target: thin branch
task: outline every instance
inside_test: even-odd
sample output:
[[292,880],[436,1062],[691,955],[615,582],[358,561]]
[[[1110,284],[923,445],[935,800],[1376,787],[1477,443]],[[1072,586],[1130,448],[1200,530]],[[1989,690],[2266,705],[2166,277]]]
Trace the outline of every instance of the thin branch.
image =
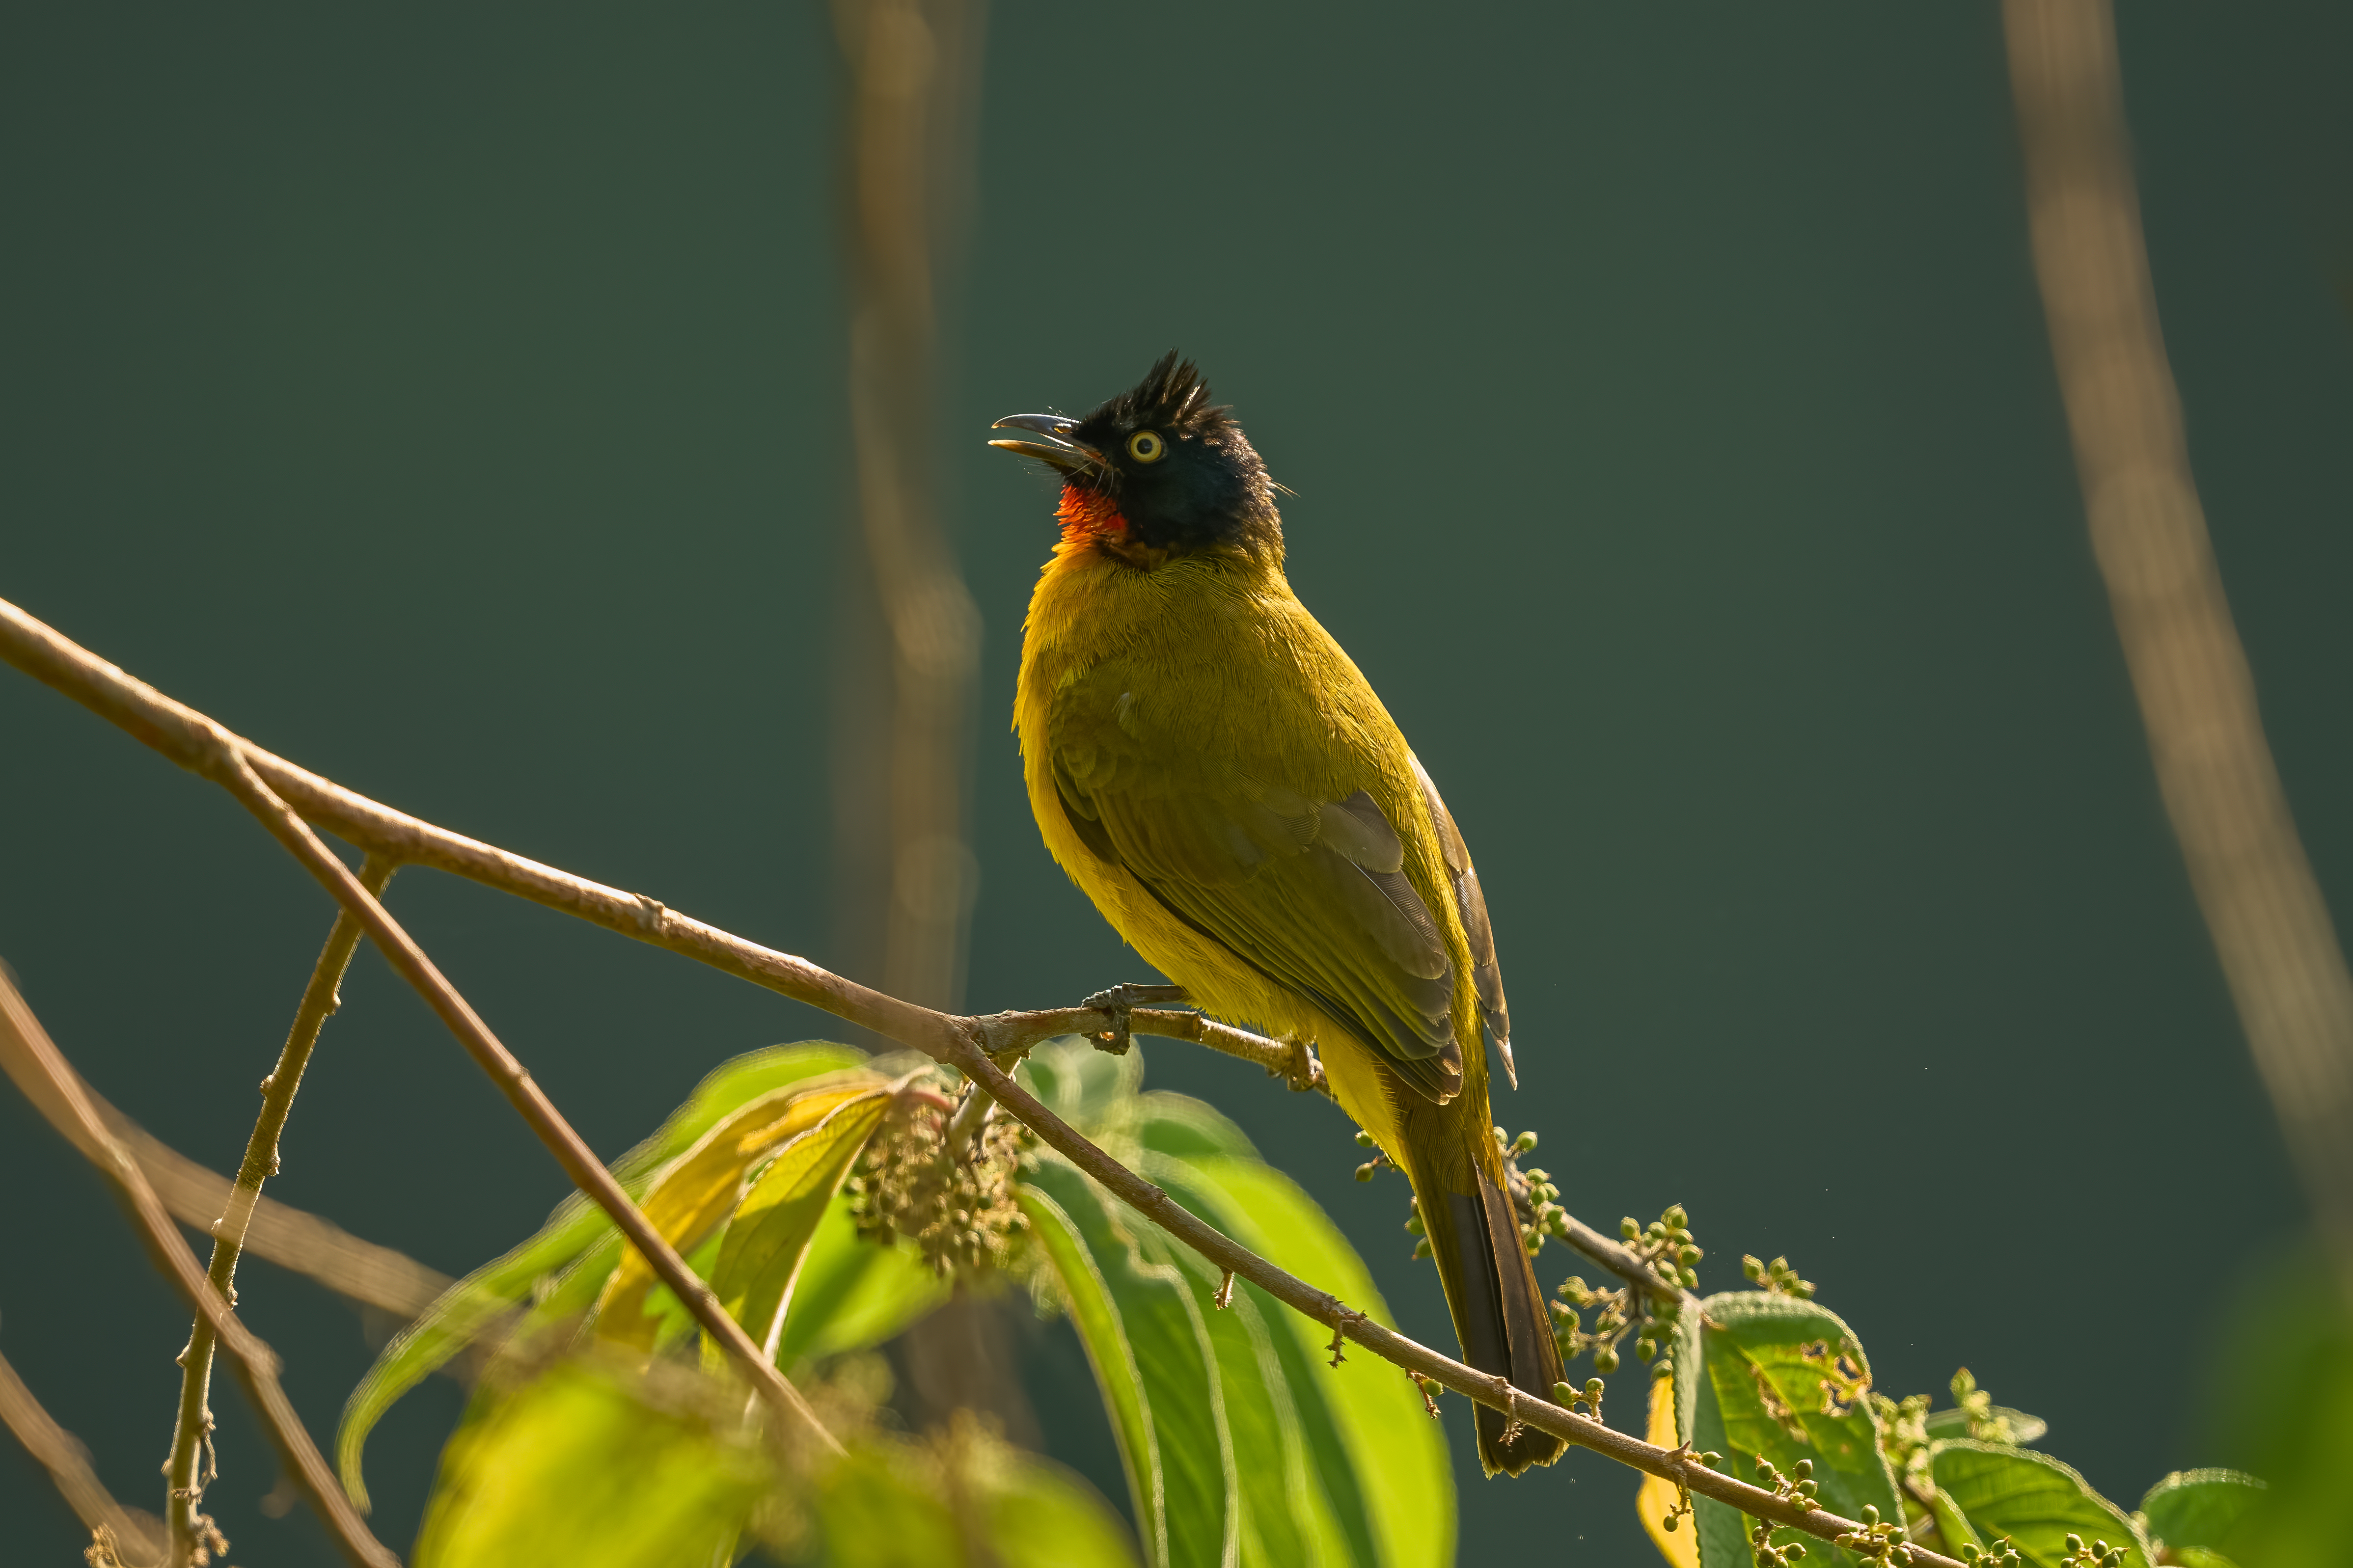
[[163,1555],[164,1536],[159,1521],[124,1508],[111,1494],[94,1471],[87,1448],[47,1414],[4,1356],[0,1358],[0,1420],[51,1477],[58,1489],[85,1526],[94,1532],[105,1528],[140,1561],[153,1562]]
[[[1862,1526],[1725,1476],[1701,1465],[1686,1446],[1670,1451],[1520,1391],[1501,1376],[1485,1374],[1398,1334],[1240,1246],[1079,1134],[994,1064],[975,1039],[965,1035],[944,1058],[971,1077],[1048,1143],[1125,1203],[1220,1268],[1249,1281],[1293,1310],[1335,1330],[1335,1349],[1344,1336],[1394,1364],[1504,1413],[1507,1416],[1758,1517],[1828,1540],[1862,1530]],[[1915,1547],[1912,1561],[1929,1568],[1962,1568],[1954,1560]]]
[[[305,987],[276,1067],[262,1081],[262,1104],[225,1210],[211,1229],[215,1243],[206,1277],[225,1301],[236,1304],[235,1272],[265,1181],[280,1170],[279,1142],[302,1076],[326,1021],[340,1006],[339,987],[364,931],[360,921],[350,910],[339,911]],[[209,1327],[199,1316],[182,1356],[183,1380],[174,1446],[165,1464],[167,1515],[174,1563],[190,1559],[199,1540],[202,1496],[210,1475],[199,1467],[215,1423],[206,1404],[215,1346]],[[397,868],[382,856],[369,855],[356,879],[371,897],[380,897]]]
[[[307,1277],[353,1301],[406,1319],[414,1318],[455,1281],[395,1249],[365,1241],[317,1215],[263,1195],[254,1205],[244,1249]],[[236,1189],[233,1182],[164,1143],[94,1090],[67,1065],[66,1069],[107,1131],[131,1152],[169,1213],[183,1224],[205,1229],[222,1213]],[[17,1087],[51,1123],[93,1163],[104,1159],[102,1150],[81,1137],[81,1130],[50,1080],[35,1070],[16,1077]],[[0,1057],[0,1067],[16,1076],[30,1061]]]
[[2262,724],[2252,671],[2235,629],[2190,468],[2178,390],[2167,358],[2131,167],[2113,14],[2107,0],[2006,0],[2003,16],[2024,162],[2033,253],[2091,535],[2142,715],[2164,802],[2244,1031],[2347,1291],[2353,1294],[2353,978],[2295,825]]
[[227,731],[218,731],[219,746],[206,772],[236,796],[361,923],[392,967],[415,987],[547,1146],[576,1186],[602,1207],[688,1310],[724,1350],[783,1422],[797,1420],[834,1454],[843,1450],[799,1394],[626,1193],[533,1079],[381,903],[318,838],[306,823],[256,774]]
[[235,1362],[235,1370],[286,1470],[303,1491],[347,1560],[364,1568],[398,1568],[398,1558],[373,1538],[336,1482],[279,1384],[275,1353],[248,1330],[214,1289],[131,1154],[106,1131],[61,1055],[4,972],[0,973],[0,1059],[7,1059],[12,1079],[37,1073],[50,1084],[48,1102],[59,1105],[79,1131],[75,1144],[100,1152],[93,1163],[114,1186],[131,1211],[153,1260],[191,1309],[202,1316]]
[[[1095,1146],[1046,1109],[988,1058],[1050,1035],[1072,1010],[955,1018],[858,985],[793,955],[773,952],[668,910],[651,900],[606,888],[406,816],[244,743],[206,718],[153,691],[0,600],[0,657],[70,695],[183,764],[209,774],[227,762],[258,792],[261,776],[286,786],[287,800],[368,851],[445,868],[701,961],[868,1027],[957,1068],[1060,1152],[1131,1206],[1213,1262],[1387,1361],[1514,1418],[1746,1512],[1828,1540],[1861,1530],[1860,1523],[1812,1510],[1707,1469],[1685,1448],[1664,1449],[1537,1398],[1398,1334],[1239,1246]],[[1640,1270],[1625,1250],[1580,1225],[1573,1244],[1615,1271]],[[346,883],[351,876],[280,803],[280,837],[300,838]],[[1927,1568],[1962,1568],[1953,1559],[1914,1546],[1912,1561]],[[407,939],[377,907],[376,915],[403,942]],[[1107,1014],[1078,1009],[1108,1028]]]

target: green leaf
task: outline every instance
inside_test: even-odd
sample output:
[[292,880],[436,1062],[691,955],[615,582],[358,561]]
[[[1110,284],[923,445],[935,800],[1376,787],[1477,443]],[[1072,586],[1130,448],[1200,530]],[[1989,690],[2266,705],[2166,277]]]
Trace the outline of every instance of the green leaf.
[[1189,1249],[1149,1232],[1138,1237],[1138,1248],[1148,1258],[1176,1266],[1185,1276],[1216,1354],[1226,1419],[1231,1437],[1240,1509],[1240,1561],[1243,1567],[1289,1568],[1313,1560],[1305,1542],[1316,1522],[1311,1511],[1298,1506],[1308,1498],[1308,1463],[1296,1414],[1271,1336],[1256,1303],[1238,1290],[1224,1310],[1215,1304],[1222,1273]]
[[[762,1158],[802,1137],[848,1103],[873,1094],[887,1081],[874,1074],[855,1070],[829,1074],[767,1092],[723,1117],[655,1176],[639,1203],[649,1220],[675,1247],[689,1250],[736,1211],[745,1175]],[[656,1344],[659,1319],[642,1310],[659,1283],[649,1261],[632,1247],[625,1250],[596,1307],[597,1336],[648,1352]]]
[[2067,1554],[2063,1538],[2072,1531],[2087,1543],[2101,1540],[2126,1549],[2126,1568],[2148,1568],[2151,1560],[2147,1540],[2121,1510],[2094,1491],[2076,1471],[2046,1455],[2000,1445],[1961,1439],[1938,1442],[1931,1449],[1932,1478],[1967,1518],[1980,1539],[1989,1542],[1998,1534],[2010,1537],[2021,1555],[2037,1568],[2055,1568]]
[[1260,1154],[1240,1128],[1215,1108],[1198,1099],[1167,1091],[1155,1091],[1138,1095],[1134,1103],[1134,1123],[1137,1140],[1148,1151],[1182,1159],[1224,1156],[1257,1160]]
[[[345,1491],[364,1511],[369,1505],[363,1472],[364,1447],[370,1431],[392,1404],[482,1335],[507,1327],[542,1280],[554,1277],[586,1289],[584,1300],[576,1289],[567,1294],[563,1315],[586,1310],[621,1253],[610,1219],[576,1192],[558,1205],[540,1231],[522,1245],[459,1280],[389,1342],[346,1402],[337,1435],[337,1463]],[[637,1197],[658,1170],[691,1146],[724,1116],[753,1099],[821,1073],[847,1069],[864,1060],[864,1054],[842,1044],[807,1041],[745,1053],[713,1069],[655,1134],[622,1155],[611,1167],[626,1190]],[[586,1256],[609,1241],[611,1260],[585,1274],[580,1267]],[[522,1321],[543,1325],[554,1314],[533,1308]]]
[[853,1163],[892,1107],[895,1085],[883,1085],[841,1101],[819,1122],[785,1144],[741,1201],[728,1223],[710,1282],[722,1304],[772,1356],[782,1331],[782,1316],[814,1232]]
[[2208,1548],[2187,1546],[2177,1549],[2169,1549],[2170,1561],[2179,1568],[2239,1568],[2234,1561],[2217,1551]]
[[773,1479],[766,1464],[709,1390],[684,1384],[682,1397],[649,1398],[650,1384],[586,1363],[560,1363],[525,1385],[488,1397],[447,1446],[414,1556],[415,1568],[511,1568],[517,1563],[563,1563],[567,1568],[708,1568],[732,1542]]
[[968,1429],[958,1429],[945,1440],[921,1445],[881,1438],[862,1443],[822,1478],[815,1506],[824,1568],[944,1568],[947,1565],[988,1563],[998,1568],[1134,1568],[1136,1557],[1123,1520],[1086,1482],[1052,1462],[993,1442]]
[[1132,1568],[1138,1562],[1126,1524],[1103,1498],[1078,1476],[1039,1456],[1020,1456],[1006,1467],[987,1496],[985,1509],[990,1543],[999,1568]]
[[[1264,1324],[1297,1420],[1306,1463],[1314,1479],[1295,1519],[1303,1539],[1324,1562],[1382,1568],[1435,1568],[1454,1560],[1456,1509],[1451,1467],[1440,1422],[1430,1419],[1414,1384],[1393,1366],[1359,1351],[1335,1368],[1329,1365],[1330,1330],[1240,1281],[1234,1301],[1252,1303]],[[1148,1160],[1146,1169],[1201,1218],[1235,1240],[1388,1327],[1395,1323],[1358,1254],[1319,1206],[1290,1177],[1253,1158],[1200,1158],[1182,1162]]]
[[781,1368],[881,1343],[944,1302],[953,1285],[924,1264],[913,1241],[901,1237],[886,1247],[860,1237],[851,1217],[847,1195],[837,1192],[818,1225],[786,1308],[784,1330],[775,1355]]
[[[1993,1431],[1972,1431],[1968,1413],[1958,1406],[1930,1412],[1926,1418],[1926,1430],[1932,1439],[1978,1438],[1986,1441],[2003,1441]],[[2011,1446],[2025,1447],[2035,1443],[2048,1433],[2048,1423],[2040,1417],[2008,1407],[1992,1406],[1989,1419],[2008,1433],[2007,1442]]]
[[1140,1253],[1131,1226],[1137,1223],[1082,1173],[1056,1156],[1044,1155],[1027,1170],[1017,1197],[1037,1228],[1071,1310],[1121,1444],[1147,1560],[1159,1568],[1230,1562],[1239,1539],[1238,1480],[1213,1348],[1191,1289],[1180,1269]]
[[1034,1048],[1016,1070],[1016,1078],[1052,1111],[1098,1142],[1116,1125],[1124,1124],[1133,1111],[1144,1071],[1144,1053],[1135,1047],[1124,1056],[1114,1057],[1097,1049],[1081,1037],[1070,1036],[1050,1040]]
[[[1711,1297],[1704,1304],[1704,1327],[1688,1326],[1674,1352],[1678,1380],[1695,1355],[1704,1375],[1694,1382],[1694,1447],[1725,1453],[1725,1473],[1743,1480],[1756,1479],[1755,1462],[1761,1456],[1788,1476],[1800,1460],[1810,1460],[1821,1508],[1855,1519],[1868,1504],[1885,1521],[1905,1519],[1894,1479],[1880,1451],[1875,1417],[1853,1384],[1870,1373],[1860,1342],[1841,1318],[1816,1303],[1761,1291],[1731,1291]],[[1694,1500],[1702,1568],[1731,1568],[1753,1560],[1744,1517],[1727,1505],[1701,1497]],[[1809,1550],[1828,1553],[1833,1562],[1852,1563],[1852,1553],[1814,1542]],[[1699,1344],[1686,1348],[1694,1331]]]
[[2230,1547],[2232,1534],[2243,1517],[2263,1499],[2264,1482],[2241,1470],[2206,1468],[2169,1474],[2154,1486],[2141,1501],[2140,1511],[2147,1518],[2147,1532],[2170,1549],[2197,1548],[2221,1552]]

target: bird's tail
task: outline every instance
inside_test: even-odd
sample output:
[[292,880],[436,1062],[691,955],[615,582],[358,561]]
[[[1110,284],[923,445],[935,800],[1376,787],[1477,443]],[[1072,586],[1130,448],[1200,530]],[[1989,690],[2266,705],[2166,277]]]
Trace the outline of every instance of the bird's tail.
[[[1524,1245],[1512,1200],[1490,1173],[1483,1148],[1470,1162],[1478,1191],[1470,1194],[1445,1190],[1449,1183],[1417,1181],[1418,1205],[1439,1268],[1465,1361],[1481,1372],[1507,1376],[1515,1387],[1549,1401],[1564,1372],[1544,1299]],[[1512,1426],[1502,1413],[1482,1405],[1476,1410],[1480,1454],[1484,1472],[1516,1476],[1534,1465],[1552,1463],[1566,1448],[1563,1439],[1535,1428]],[[1482,1118],[1476,1135],[1487,1136]]]

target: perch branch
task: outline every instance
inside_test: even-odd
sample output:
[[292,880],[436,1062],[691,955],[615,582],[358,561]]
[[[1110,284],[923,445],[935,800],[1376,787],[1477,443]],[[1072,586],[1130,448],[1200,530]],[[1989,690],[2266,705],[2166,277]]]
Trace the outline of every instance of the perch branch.
[[[691,957],[875,1030],[959,1069],[1108,1190],[1209,1260],[1388,1362],[1520,1421],[1760,1518],[1831,1541],[1860,1525],[1706,1469],[1686,1448],[1664,1449],[1542,1400],[1388,1330],[1233,1242],[1098,1148],[1050,1112],[988,1058],[1018,1045],[1026,1031],[1067,1027],[1071,1010],[965,1018],[941,1014],[855,984],[796,956],[778,953],[668,910],[656,901],[600,886],[406,816],[245,744],[206,718],[135,680],[7,604],[0,601],[0,657],[64,691],[192,770],[209,773],[228,757],[247,778],[284,784],[288,804],[370,852],[445,868]],[[1577,1247],[1617,1272],[1634,1266],[1625,1250],[1579,1226]],[[1912,1560],[1922,1568],[1962,1568],[1955,1560],[1915,1546]],[[305,833],[300,834],[347,881],[351,873]],[[301,826],[289,812],[279,824],[286,835]],[[1082,1009],[1089,1020],[1109,1021],[1103,1013]]]
[[365,1568],[398,1568],[398,1559],[373,1537],[342,1491],[278,1382],[276,1354],[247,1329],[213,1287],[131,1154],[106,1131],[61,1055],[5,973],[0,973],[0,1058],[8,1058],[12,1079],[37,1073],[47,1080],[53,1091],[48,1102],[60,1105],[79,1131],[75,1144],[100,1152],[94,1163],[129,1207],[153,1261],[191,1309],[200,1315],[232,1358],[237,1373],[289,1476],[298,1483],[346,1559]]
[[[348,910],[339,911],[305,987],[276,1067],[262,1081],[262,1105],[224,1211],[210,1228],[215,1241],[207,1274],[214,1289],[232,1307],[237,1301],[234,1276],[265,1181],[280,1171],[279,1142],[308,1061],[326,1021],[340,1006],[339,987],[364,931],[358,919]],[[199,1315],[182,1356],[183,1382],[174,1440],[165,1468],[172,1561],[189,1560],[199,1539],[199,1518],[206,1479],[199,1463],[214,1425],[207,1400],[215,1345],[209,1326]],[[372,897],[382,895],[397,866],[381,856],[368,855],[356,879]]]
[[[1381,1325],[1240,1246],[1084,1138],[994,1065],[976,1040],[965,1034],[945,1058],[965,1072],[1044,1141],[1132,1207],[1220,1268],[1250,1282],[1287,1306],[1334,1330],[1335,1349],[1341,1338],[1354,1341],[1396,1366],[1503,1412],[1509,1419],[1543,1430],[1746,1512],[1829,1541],[1863,1527],[1708,1469],[1684,1447],[1670,1451],[1520,1391],[1503,1378],[1478,1372]],[[1915,1546],[1912,1562],[1928,1568],[1961,1568],[1954,1560]]]
[[86,1527],[94,1532],[105,1528],[140,1562],[155,1562],[164,1554],[164,1534],[157,1521],[127,1510],[114,1499],[96,1474],[86,1448],[47,1414],[6,1360],[0,1356],[0,1425],[5,1425],[32,1457],[47,1470],[60,1493]]
[[2259,714],[2253,677],[2233,622],[2190,467],[2179,395],[2166,353],[2131,167],[2114,19],[2108,0],[2005,0],[2004,24],[2024,162],[2031,245],[2091,536],[2144,723],[2163,800],[2251,1049],[2348,1294],[2353,1294],[2353,978],[2297,829]]

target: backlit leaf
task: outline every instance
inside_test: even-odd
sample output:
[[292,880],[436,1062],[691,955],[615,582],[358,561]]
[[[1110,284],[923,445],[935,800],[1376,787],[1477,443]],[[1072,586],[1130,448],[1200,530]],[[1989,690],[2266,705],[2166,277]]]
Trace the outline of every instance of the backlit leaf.
[[698,1397],[650,1400],[647,1384],[588,1363],[568,1363],[551,1368],[524,1386],[487,1399],[448,1443],[416,1549],[415,1568],[510,1568],[522,1563],[563,1563],[567,1568],[707,1568],[734,1538],[772,1478],[763,1456],[724,1412],[742,1404]]
[[2168,1474],[2147,1493],[2139,1507],[2147,1521],[2147,1534],[2174,1550],[2195,1548],[2220,1552],[2231,1552],[2232,1534],[2246,1514],[2263,1500],[2265,1483],[2252,1475],[2232,1469],[2208,1468]]
[[1025,1172],[1019,1200],[1036,1226],[1051,1229],[1047,1254],[1072,1303],[1073,1318],[1119,1431],[1126,1415],[1139,1430],[1123,1432],[1123,1448],[1147,1560],[1160,1568],[1232,1562],[1239,1542],[1238,1481],[1215,1356],[1198,1302],[1182,1271],[1137,1246],[1134,1227],[1142,1226],[1077,1169],[1049,1154]]
[[[1816,1303],[1763,1291],[1732,1291],[1705,1300],[1694,1352],[1688,1330],[1673,1353],[1679,1383],[1694,1356],[1700,1364],[1694,1384],[1694,1447],[1725,1453],[1724,1472],[1742,1480],[1755,1479],[1757,1458],[1768,1458],[1785,1477],[1802,1460],[1810,1460],[1820,1507],[1852,1520],[1873,1506],[1883,1520],[1904,1519],[1894,1483],[1879,1448],[1876,1421],[1862,1391],[1870,1370],[1859,1342],[1841,1318]],[[1694,1498],[1702,1568],[1736,1568],[1753,1560],[1745,1517],[1726,1504]],[[1810,1542],[1808,1550],[1841,1563],[1855,1561],[1845,1550]]]
[[[1456,1507],[1451,1468],[1440,1423],[1430,1418],[1413,1383],[1394,1366],[1358,1349],[1335,1369],[1329,1364],[1329,1329],[1238,1280],[1236,1301],[1250,1300],[1259,1310],[1294,1408],[1308,1466],[1318,1485],[1309,1489],[1303,1538],[1329,1562],[1383,1568],[1434,1568],[1454,1560]],[[1154,1162],[1149,1168],[1200,1217],[1247,1247],[1387,1326],[1395,1325],[1360,1257],[1320,1207],[1291,1178],[1254,1159],[1215,1157],[1186,1160],[1183,1173]]]
[[781,1315],[818,1225],[858,1156],[892,1106],[892,1086],[885,1085],[842,1100],[823,1120],[783,1146],[730,1217],[711,1278],[712,1287],[723,1305],[772,1356],[782,1329]]
[[[747,1172],[758,1162],[818,1125],[847,1102],[872,1093],[886,1081],[874,1074],[851,1069],[775,1089],[728,1113],[657,1174],[639,1203],[649,1220],[676,1248],[689,1250],[734,1212]],[[659,1283],[649,1262],[633,1247],[625,1250],[596,1308],[598,1337],[649,1351],[656,1342],[657,1321],[642,1311],[647,1296]]]
[[[523,1244],[458,1281],[388,1343],[349,1398],[338,1426],[337,1458],[342,1484],[359,1508],[368,1507],[361,1461],[367,1436],[391,1404],[485,1333],[503,1331],[543,1279],[561,1278],[572,1287],[563,1316],[586,1309],[621,1252],[610,1218],[577,1193],[559,1204],[541,1230]],[[769,1047],[733,1058],[710,1073],[656,1133],[613,1163],[612,1170],[633,1197],[640,1195],[652,1176],[729,1113],[755,1098],[822,1073],[853,1068],[864,1054],[846,1046],[813,1041]],[[586,1256],[609,1244],[611,1262],[599,1268],[582,1268]],[[552,1314],[534,1310],[524,1321],[548,1321]]]
[[2072,1531],[2088,1544],[2102,1540],[2126,1549],[2125,1568],[2149,1568],[2148,1548],[2137,1527],[2121,1510],[2094,1491],[2076,1471],[2048,1456],[2010,1447],[1962,1439],[1939,1442],[1931,1450],[1932,1477],[1983,1541],[2007,1534],[2032,1568],[2055,1568],[2067,1554],[2063,1538]]

